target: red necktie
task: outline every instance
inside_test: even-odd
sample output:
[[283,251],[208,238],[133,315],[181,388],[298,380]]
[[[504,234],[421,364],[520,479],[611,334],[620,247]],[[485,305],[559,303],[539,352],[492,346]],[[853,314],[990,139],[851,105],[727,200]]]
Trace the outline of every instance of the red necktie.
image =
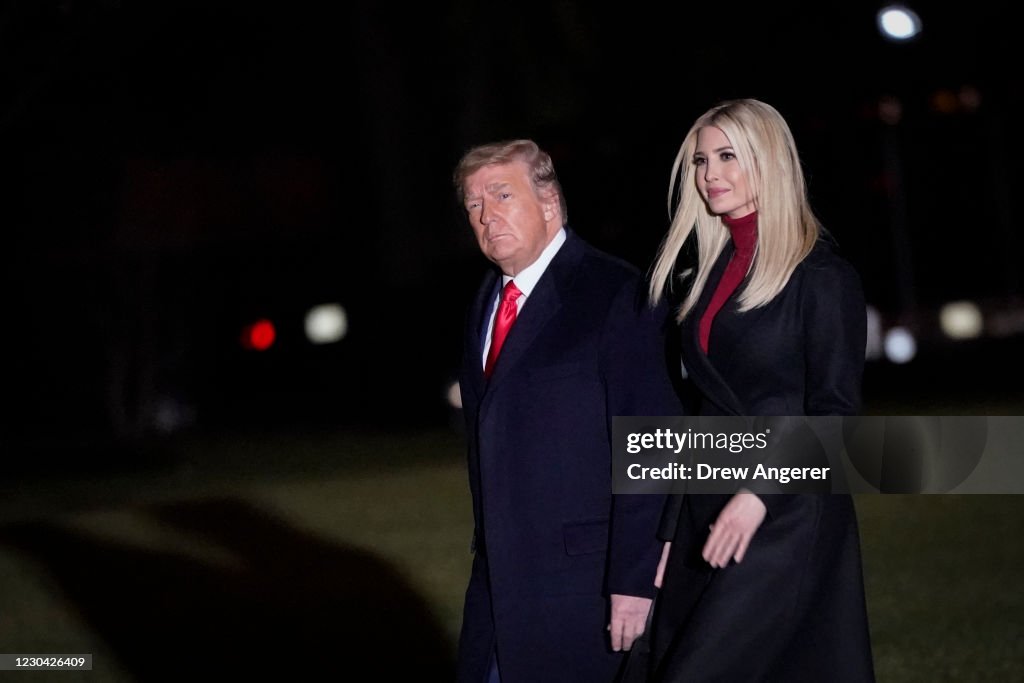
[[498,310],[495,316],[493,333],[491,343],[487,357],[484,373],[487,378],[491,376],[498,355],[512,325],[516,320],[518,308],[517,301],[522,293],[511,279],[504,288]]

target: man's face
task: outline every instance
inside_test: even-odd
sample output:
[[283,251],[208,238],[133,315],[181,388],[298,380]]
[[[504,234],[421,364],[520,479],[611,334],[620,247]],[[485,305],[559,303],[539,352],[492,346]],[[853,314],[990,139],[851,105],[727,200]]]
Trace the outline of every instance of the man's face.
[[505,274],[513,277],[537,260],[541,253],[561,227],[557,196],[553,193],[547,197],[539,196],[530,179],[528,167],[525,162],[516,161],[505,164],[487,165],[466,178],[464,189],[466,211],[482,252],[490,260],[500,267]]

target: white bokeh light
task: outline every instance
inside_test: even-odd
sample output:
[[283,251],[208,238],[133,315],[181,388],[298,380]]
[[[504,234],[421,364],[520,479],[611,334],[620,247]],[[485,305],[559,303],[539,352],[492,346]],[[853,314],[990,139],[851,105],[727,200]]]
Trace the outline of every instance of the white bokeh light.
[[449,406],[457,410],[462,409],[461,389],[458,381],[451,383],[446,392],[446,396]]
[[348,321],[346,311],[340,304],[331,303],[316,306],[309,310],[305,318],[304,328],[307,338],[314,344],[328,344],[337,342],[344,338],[348,331]]
[[977,338],[981,335],[983,327],[983,314],[977,305],[970,301],[949,302],[940,309],[940,324],[943,331],[949,338],[957,340]]
[[885,334],[884,347],[885,354],[889,361],[898,364],[903,364],[909,362],[915,357],[917,350],[917,345],[916,340],[911,332],[907,329],[903,327],[894,327]]
[[878,360],[882,358],[883,354],[882,323],[881,313],[874,307],[869,305],[866,308],[867,334],[865,356],[866,360]]
[[890,5],[880,10],[877,16],[878,28],[886,38],[897,41],[906,41],[912,39],[920,33],[922,27],[920,19],[916,13],[902,5]]

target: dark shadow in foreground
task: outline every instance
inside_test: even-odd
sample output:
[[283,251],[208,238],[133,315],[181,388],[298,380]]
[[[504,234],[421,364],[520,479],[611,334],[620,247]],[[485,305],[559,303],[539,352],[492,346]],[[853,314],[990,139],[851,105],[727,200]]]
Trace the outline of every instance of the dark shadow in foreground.
[[214,500],[143,508],[172,532],[194,536],[202,545],[215,544],[237,558],[237,562],[221,563],[129,546],[50,523],[19,524],[0,531],[0,542],[19,548],[42,561],[99,635],[116,654],[122,667],[143,681],[178,681],[222,675],[233,678],[279,676],[284,680],[303,680],[310,674],[348,681],[358,671],[374,671],[379,680],[453,680],[452,648],[425,602],[391,566],[368,553],[330,543],[297,529],[244,501]]

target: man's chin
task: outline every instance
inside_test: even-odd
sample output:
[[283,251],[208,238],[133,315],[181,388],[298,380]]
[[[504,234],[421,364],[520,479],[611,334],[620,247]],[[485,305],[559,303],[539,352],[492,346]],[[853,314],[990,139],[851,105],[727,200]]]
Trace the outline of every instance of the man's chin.
[[492,249],[487,252],[487,258],[500,267],[508,266],[512,260],[514,260],[514,250],[496,249]]

